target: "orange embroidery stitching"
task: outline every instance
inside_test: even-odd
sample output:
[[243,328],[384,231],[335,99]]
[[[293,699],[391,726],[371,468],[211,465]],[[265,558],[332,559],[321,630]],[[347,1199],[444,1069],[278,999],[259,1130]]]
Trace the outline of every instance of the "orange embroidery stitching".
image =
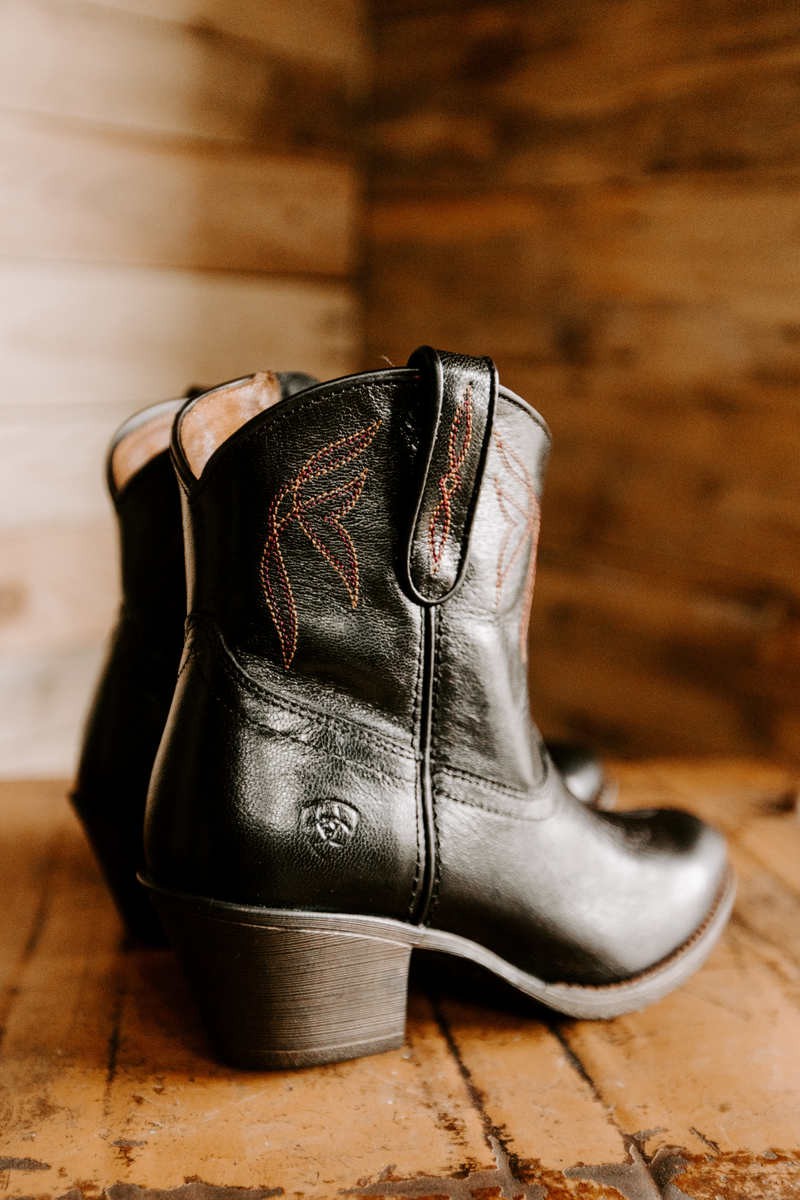
[[442,555],[449,535],[452,516],[451,498],[461,487],[463,481],[459,473],[469,449],[472,435],[472,389],[468,384],[454,416],[448,443],[448,470],[440,479],[438,484],[441,500],[432,513],[429,524],[428,540],[432,563],[432,573],[436,575],[441,564]]
[[289,669],[296,650],[298,631],[297,609],[279,539],[294,519],[314,546],[340,576],[346,586],[353,609],[358,604],[359,576],[357,555],[351,539],[341,522],[359,500],[368,472],[366,468],[348,482],[323,493],[307,497],[302,493],[306,484],[344,466],[363,453],[372,441],[380,425],[380,419],[368,427],[328,445],[309,458],[295,478],[283,488],[272,502],[268,516],[269,536],[261,559],[261,575],[266,601],[278,634],[285,668]]
[[520,653],[523,662],[527,662],[527,633],[536,575],[536,558],[540,521],[540,505],[533,486],[532,477],[526,466],[495,430],[494,437],[501,461],[507,473],[523,490],[524,500],[520,503],[504,485],[499,477],[495,475],[495,488],[501,511],[507,523],[501,542],[498,560],[496,583],[496,605],[500,605],[503,589],[512,568],[530,539],[531,549],[520,622]]

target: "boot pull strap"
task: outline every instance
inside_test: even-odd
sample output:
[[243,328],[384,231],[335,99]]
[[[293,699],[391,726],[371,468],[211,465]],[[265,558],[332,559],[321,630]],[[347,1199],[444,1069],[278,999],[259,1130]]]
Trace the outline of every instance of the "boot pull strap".
[[469,536],[481,482],[492,425],[497,388],[497,372],[492,360],[443,352],[424,346],[413,353],[407,366],[418,370],[430,397],[430,420],[420,450],[422,469],[407,558],[408,582],[415,599],[429,606],[447,600],[460,581],[467,563]]

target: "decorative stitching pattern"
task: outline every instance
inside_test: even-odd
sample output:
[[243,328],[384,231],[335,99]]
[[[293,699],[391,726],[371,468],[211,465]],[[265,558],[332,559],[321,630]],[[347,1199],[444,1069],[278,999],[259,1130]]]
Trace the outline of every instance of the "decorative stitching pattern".
[[438,572],[449,535],[452,518],[451,499],[463,484],[460,472],[470,446],[472,435],[472,385],[468,385],[455,412],[448,441],[448,469],[438,482],[441,499],[431,515],[428,532],[428,541],[432,564],[431,571],[434,576]]
[[[513,567],[526,545],[530,540],[530,555],[520,620],[520,655],[523,663],[527,663],[527,633],[535,581],[537,550],[540,525],[540,506],[533,484],[532,476],[525,464],[495,430],[493,435],[506,476],[506,482],[499,476],[495,476],[495,488],[499,506],[507,524],[500,545],[496,578],[496,606],[500,605],[504,586]],[[514,496],[507,486],[509,477],[522,489],[522,500]]]
[[294,519],[314,546],[340,576],[346,586],[353,608],[357,608],[359,585],[358,559],[352,540],[341,522],[359,500],[368,473],[367,468],[344,484],[313,496],[304,496],[305,485],[344,466],[363,453],[373,440],[382,421],[378,420],[359,431],[324,447],[309,458],[295,477],[280,491],[271,504],[268,516],[269,536],[261,559],[261,576],[266,601],[279,638],[284,666],[289,669],[296,650],[298,631],[297,609],[280,542],[281,536]]

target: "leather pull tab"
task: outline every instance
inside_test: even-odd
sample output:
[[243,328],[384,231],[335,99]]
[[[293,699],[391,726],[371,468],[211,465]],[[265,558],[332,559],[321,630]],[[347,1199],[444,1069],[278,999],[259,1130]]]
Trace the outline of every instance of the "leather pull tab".
[[492,360],[437,351],[427,346],[416,350],[409,360],[408,366],[419,371],[430,396],[428,439],[420,451],[423,468],[407,557],[408,579],[412,593],[425,605],[445,601],[457,586],[466,567],[469,535],[482,477],[492,425],[497,388],[497,372]]

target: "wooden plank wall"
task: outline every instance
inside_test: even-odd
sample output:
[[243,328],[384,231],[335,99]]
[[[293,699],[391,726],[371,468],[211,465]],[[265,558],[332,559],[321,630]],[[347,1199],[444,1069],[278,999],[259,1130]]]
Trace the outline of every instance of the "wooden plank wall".
[[0,775],[69,773],[80,725],[116,600],[115,539],[102,481],[104,448],[113,429],[132,412],[153,400],[180,394],[190,382],[213,383],[264,367],[305,370],[329,378],[359,366],[360,340],[353,279],[357,189],[352,117],[363,89],[365,53],[357,0],[4,0],[0,4],[0,730]]
[[588,736],[621,753],[729,751],[800,755],[800,9],[792,1],[575,0],[553,5],[506,0],[373,0],[376,87],[366,271],[367,365],[400,362],[421,342],[494,356],[505,382],[541,409],[556,438],[546,494],[531,647],[534,706],[545,730]]

